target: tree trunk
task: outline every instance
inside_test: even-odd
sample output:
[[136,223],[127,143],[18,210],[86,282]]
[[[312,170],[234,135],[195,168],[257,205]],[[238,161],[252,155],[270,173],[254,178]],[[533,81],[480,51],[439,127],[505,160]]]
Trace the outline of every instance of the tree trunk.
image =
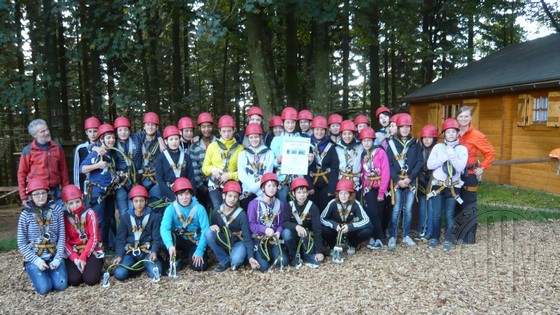
[[321,110],[323,115],[328,116],[329,113],[324,109],[328,108],[329,100],[329,93],[330,79],[329,74],[330,64],[329,33],[329,23],[317,23],[314,29],[314,50],[310,78],[312,78],[311,85],[312,92],[311,105],[312,110]]
[[225,34],[225,39],[223,55],[223,61],[221,81],[221,88],[220,99],[216,105],[218,107],[216,111],[218,113],[226,113],[228,108],[227,103],[227,85],[228,87],[227,80],[228,66],[230,38],[228,33]]
[[248,59],[251,67],[253,84],[254,84],[258,99],[258,103],[267,118],[273,115],[272,114],[280,111],[283,102],[278,87],[278,80],[274,69],[270,31],[262,11],[258,13],[246,13],[247,49],[249,53]]
[[147,49],[145,43],[143,39],[143,33],[141,28],[138,24],[137,27],[136,34],[140,49],[140,60],[142,67],[142,73],[144,92],[144,98],[146,102],[146,112],[151,111],[151,104],[155,103],[152,98],[153,94],[151,90],[149,75],[148,70]]
[[148,51],[147,50],[149,80],[150,84],[150,89],[153,95],[151,101],[148,105],[147,111],[159,111],[161,106],[160,93],[160,82],[158,66],[159,61],[158,56],[159,26],[160,21],[157,7],[153,6],[145,12],[147,13],[149,22],[147,25],[147,29]]
[[300,85],[298,73],[298,43],[297,32],[298,24],[296,14],[296,10],[297,2],[290,0],[286,4],[286,57],[285,80],[287,103],[288,105],[299,109],[300,105],[300,100],[299,95],[300,89]]
[[173,49],[172,58],[172,79],[172,86],[171,101],[173,105],[180,105],[183,97],[182,92],[182,83],[181,76],[182,78],[181,63],[181,44],[180,37],[181,25],[179,11],[177,8],[173,9],[172,34],[172,45]]
[[370,118],[373,122],[374,118],[375,109],[379,107],[380,103],[380,60],[379,37],[380,28],[379,27],[379,13],[377,5],[373,5],[369,12],[369,19],[371,34],[370,33],[369,58],[370,69],[369,73],[370,103],[371,109],[370,114]]
[[43,21],[41,30],[44,35],[44,56],[45,66],[42,77],[46,90],[46,106],[47,110],[45,118],[51,128],[54,138],[58,138],[61,134],[59,116],[60,118],[60,98],[58,84],[59,84],[58,79],[59,75],[58,68],[58,60],[56,34],[57,30],[56,21],[56,17],[53,13],[54,10],[52,1],[47,0],[43,0]]
[[[17,57],[18,79],[21,95],[25,95],[24,87],[26,79],[23,50],[23,32],[22,19],[21,2],[17,0],[14,3],[14,10],[15,8],[14,17],[16,30],[17,44]],[[25,98],[19,103],[19,107],[21,122],[22,127],[26,127],[29,123],[28,111]]]
[[390,107],[389,98],[390,93],[389,88],[390,84],[389,77],[390,79],[389,64],[389,53],[390,45],[386,42],[384,46],[384,56],[383,60],[384,64],[384,71],[383,69],[384,75],[383,79],[384,81],[384,106]]
[[[189,57],[190,59],[189,38],[189,20],[183,22],[183,81],[183,89],[184,95],[187,99],[190,95],[190,62]],[[191,109],[193,104],[186,104],[192,106],[187,106],[186,115],[190,117],[191,115]]]
[[108,107],[108,118],[110,123],[114,121],[117,116],[116,104],[115,99],[115,62],[113,58],[109,58],[107,61],[107,85]]
[[59,9],[57,13],[58,26],[58,30],[57,34],[58,40],[58,65],[60,72],[60,100],[61,98],[60,106],[61,110],[60,117],[62,117],[62,135],[65,140],[71,140],[71,130],[69,113],[68,92],[68,87],[67,62],[65,42],[63,19],[62,18],[62,13]]
[[[82,122],[89,116],[93,115],[91,96],[90,91],[91,91],[90,66],[90,55],[89,46],[90,36],[88,35],[89,23],[89,16],[85,0],[80,0],[78,10],[79,14],[80,26],[82,34],[79,40],[79,44],[81,55],[81,61],[79,64],[78,70],[81,79],[80,88],[81,120]],[[99,119],[102,119],[102,116],[98,116]]]
[[349,104],[349,86],[350,66],[349,62],[350,48],[350,10],[349,6],[350,6],[349,0],[345,0],[344,3],[343,26],[342,45],[342,77],[343,83],[342,108],[344,113],[348,114]]

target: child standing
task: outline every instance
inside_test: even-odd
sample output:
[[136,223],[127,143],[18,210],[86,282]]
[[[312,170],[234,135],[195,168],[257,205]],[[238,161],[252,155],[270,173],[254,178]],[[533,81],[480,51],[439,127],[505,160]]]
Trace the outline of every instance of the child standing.
[[241,196],[241,207],[246,211],[250,202],[258,196],[262,195],[261,184],[261,178],[266,173],[273,172],[274,154],[270,149],[263,144],[262,139],[262,135],[263,131],[260,125],[255,123],[250,123],[247,127],[245,133],[248,140],[248,145],[238,154],[238,176],[243,188],[243,192]]
[[422,170],[423,162],[423,156],[422,149],[416,138],[411,136],[412,120],[409,114],[402,113],[396,118],[397,134],[393,138],[388,141],[388,155],[391,173],[391,186],[394,203],[390,226],[390,237],[388,245],[389,249],[396,249],[396,244],[397,230],[400,217],[403,213],[403,227],[402,234],[404,243],[410,246],[417,246],[410,236],[412,217],[412,207],[415,197],[417,185],[416,181],[418,176]]
[[433,218],[432,201],[427,199],[426,197],[430,184],[431,186],[431,175],[432,171],[427,168],[427,161],[433,148],[436,144],[438,139],[438,132],[436,127],[432,125],[427,125],[422,128],[421,135],[421,141],[420,143],[423,149],[423,153],[424,163],[422,172],[418,178],[418,230],[417,228],[418,234],[415,240],[421,240],[423,241],[431,239]]
[[374,147],[374,141],[376,137],[375,132],[372,128],[366,127],[360,132],[359,136],[364,150],[361,159],[361,167],[362,199],[366,208],[366,211],[373,227],[373,234],[368,243],[367,247],[371,249],[379,249],[384,246],[383,241],[385,237],[382,227],[383,213],[385,206],[384,202],[390,179],[390,172],[388,159],[385,151],[379,147]]
[[444,143],[436,144],[433,149],[429,157],[427,164],[428,169],[433,170],[433,179],[431,191],[427,196],[432,202],[432,208],[434,212],[432,225],[433,227],[431,240],[428,246],[433,249],[437,247],[439,243],[441,220],[442,213],[445,212],[446,226],[443,247],[443,251],[450,251],[452,247],[451,241],[452,241],[451,229],[454,219],[454,214],[457,203],[461,204],[463,202],[459,196],[460,190],[463,184],[460,178],[461,172],[465,169],[468,158],[468,152],[466,147],[459,144],[458,135],[460,128],[459,123],[453,118],[449,118],[444,121],[442,125],[442,132],[444,135]]

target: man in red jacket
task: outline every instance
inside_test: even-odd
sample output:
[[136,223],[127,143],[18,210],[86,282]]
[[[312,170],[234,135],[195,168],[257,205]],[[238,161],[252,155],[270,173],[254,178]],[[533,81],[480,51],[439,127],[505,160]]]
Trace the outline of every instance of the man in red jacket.
[[20,198],[23,205],[28,199],[28,194],[26,190],[27,183],[32,179],[41,179],[47,181],[49,185],[49,191],[53,198],[60,203],[61,193],[61,187],[69,184],[69,180],[65,155],[61,146],[57,143],[52,141],[49,129],[46,122],[41,119],[36,119],[31,121],[28,127],[28,131],[34,139],[32,143],[23,148],[18,171],[18,182]]

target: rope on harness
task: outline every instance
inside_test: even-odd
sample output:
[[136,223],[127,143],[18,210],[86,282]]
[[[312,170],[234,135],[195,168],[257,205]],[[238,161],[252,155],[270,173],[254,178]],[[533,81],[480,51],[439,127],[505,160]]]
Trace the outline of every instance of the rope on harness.
[[216,234],[216,238],[218,242],[219,242],[223,245],[228,249],[229,255],[231,255],[232,247],[231,240],[231,236],[229,228],[226,226],[222,226],[221,230],[225,236],[225,241],[220,235],[220,231],[217,231]]
[[[110,281],[109,283],[110,273],[110,269],[119,266],[131,271],[140,271],[145,268],[144,263],[155,263],[151,260],[147,259],[143,259],[138,261],[131,266],[128,266],[121,264],[114,263],[107,267],[103,275],[101,284],[104,289],[110,287]],[[154,273],[154,282],[160,282],[159,268],[155,264],[153,269]]]
[[296,251],[295,258],[297,259],[299,264],[303,264],[302,258],[300,253],[301,247],[304,243],[304,240],[306,240],[306,244],[305,253],[307,255],[311,252],[314,245],[314,241],[313,237],[306,228],[306,232],[307,236],[305,237],[301,237],[299,240]]

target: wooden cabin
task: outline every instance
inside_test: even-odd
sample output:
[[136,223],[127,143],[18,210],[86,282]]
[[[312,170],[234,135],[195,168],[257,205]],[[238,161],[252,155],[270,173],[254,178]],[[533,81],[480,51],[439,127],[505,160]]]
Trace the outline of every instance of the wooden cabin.
[[[440,128],[444,118],[455,117],[459,106],[468,105],[474,108],[472,122],[476,128],[485,134],[496,150],[496,160],[516,160],[534,158],[547,158],[550,151],[560,146],[560,34],[555,34],[523,43],[510,45],[489,56],[471,64],[444,78],[422,88],[404,97],[402,101],[408,103],[414,123],[413,134],[418,137],[422,126],[432,123]],[[484,179],[499,183],[560,194],[560,176],[556,175],[557,163],[551,162],[494,166],[484,173]]]

